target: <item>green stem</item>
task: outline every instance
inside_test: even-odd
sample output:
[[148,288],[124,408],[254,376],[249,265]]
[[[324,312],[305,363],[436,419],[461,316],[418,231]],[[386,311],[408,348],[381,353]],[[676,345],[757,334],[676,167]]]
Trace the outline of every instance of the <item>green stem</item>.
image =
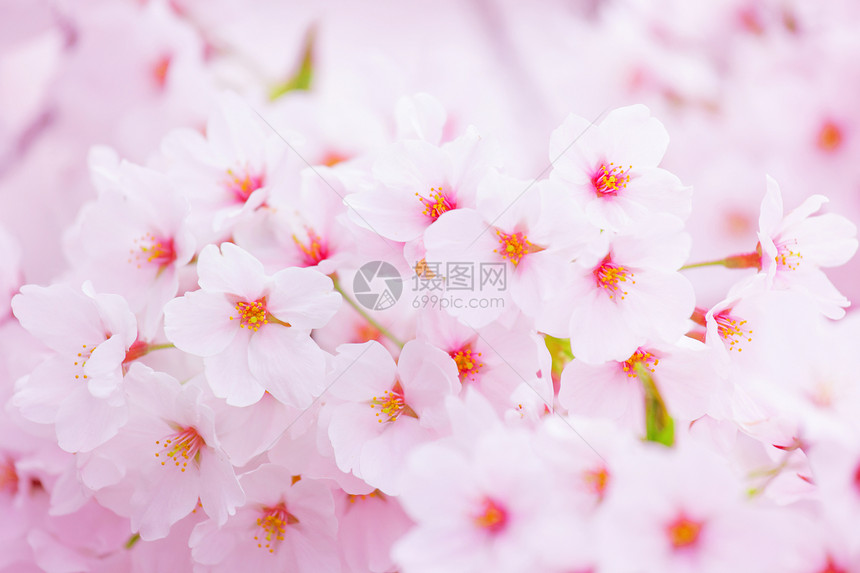
[[140,535],[139,533],[135,533],[126,541],[125,546],[126,549],[131,549],[140,539]]
[[340,293],[350,306],[370,324],[375,329],[399,347],[403,349],[404,343],[386,328],[374,319],[343,290],[337,277],[333,276],[332,278],[335,290]]
[[634,366],[637,376],[642,383],[645,392],[646,440],[655,442],[671,447],[674,443],[674,422],[667,410],[665,404],[651,373],[641,361],[637,361]]
[[551,373],[554,381],[558,381],[566,364],[573,360],[574,356],[571,350],[569,339],[556,338],[544,333],[544,338],[545,344],[550,353],[552,361],[551,368]]
[[712,261],[694,263],[682,266],[679,270],[686,270],[696,268],[712,266],[725,266],[726,262],[726,259],[722,259],[718,260]]
[[129,348],[122,364],[127,365],[133,361],[138,359],[146,355],[150,352],[156,350],[175,348],[174,344],[170,343],[151,345],[143,341],[137,340]]
[[757,250],[756,252],[746,253],[727,257],[723,259],[690,264],[682,266],[679,270],[686,270],[696,268],[712,266],[724,266],[728,268],[754,268],[761,269],[761,253]]

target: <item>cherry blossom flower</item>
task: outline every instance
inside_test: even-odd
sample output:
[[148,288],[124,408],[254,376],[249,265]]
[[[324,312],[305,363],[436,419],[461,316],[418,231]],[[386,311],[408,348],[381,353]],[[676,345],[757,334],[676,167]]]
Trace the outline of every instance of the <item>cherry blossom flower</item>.
[[358,495],[335,491],[335,505],[338,518],[338,541],[343,561],[343,571],[347,573],[356,573],[369,571],[373,573],[384,573],[396,569],[390,554],[391,547],[411,526],[412,522],[406,515],[396,497],[388,496],[376,489],[367,494]]
[[628,456],[617,468],[612,495],[607,499],[605,527],[607,546],[602,553],[608,570],[638,572],[643,564],[661,569],[676,571],[758,571],[780,568],[782,540],[790,529],[790,524],[778,521],[773,513],[743,498],[743,485],[718,458],[706,451],[689,447],[673,451],[652,445],[637,456]]
[[[362,345],[345,345],[339,348],[328,394],[331,396],[320,415],[327,430],[338,466],[343,471],[349,471],[387,494],[398,494],[403,455],[420,443],[431,439],[445,424],[444,399],[459,390],[456,366],[448,355],[424,342],[415,340],[405,344],[396,366],[388,353],[380,344],[371,341]],[[338,383],[341,376],[349,377]]]
[[681,420],[691,421],[707,414],[718,419],[729,415],[731,387],[724,373],[714,367],[715,354],[701,342],[683,337],[674,345],[644,345],[638,348],[624,361],[610,361],[596,366],[576,360],[571,361],[563,371],[558,395],[559,403],[574,415],[607,418],[638,431],[644,431],[645,393],[637,368],[643,368],[651,374],[671,415]]
[[737,284],[732,292],[739,293],[747,289],[792,289],[811,297],[818,305],[821,312],[831,318],[842,318],[849,301],[838,292],[822,271],[821,267],[839,266],[849,260],[857,250],[856,226],[844,217],[834,214],[814,215],[828,199],[820,195],[811,196],[802,204],[788,214],[784,214],[782,196],[777,182],[768,176],[766,194],[761,205],[758,237],[759,241],[758,258],[761,272],[749,280]]
[[17,384],[14,403],[26,418],[39,423],[55,425],[59,446],[69,452],[90,450],[112,437],[127,420],[126,400],[123,384],[123,367],[128,351],[137,338],[136,322],[124,299],[116,295],[94,293],[90,284],[85,284],[82,291],[77,291],[66,284],[47,286],[25,285],[12,301],[12,308],[21,325],[53,351],[51,356]]
[[342,297],[332,291],[331,279],[311,269],[287,268],[270,277],[265,274],[262,264],[250,254],[231,243],[223,243],[220,248],[210,244],[200,253],[198,264],[200,289],[173,300],[165,306],[165,331],[168,338],[182,350],[204,358],[207,380],[216,396],[227,399],[228,405],[245,406],[257,403],[267,391],[286,404],[301,408],[306,407],[322,391],[325,372],[325,354],[310,337],[310,329],[324,326],[336,311]]
[[536,335],[523,332],[528,321],[524,318],[508,327],[493,323],[483,328],[476,330],[459,322],[444,311],[421,313],[419,331],[426,341],[447,353],[455,364],[462,387],[477,390],[500,412],[516,407],[518,402],[513,399],[513,394],[521,384],[527,384],[531,392],[543,406],[553,402],[553,390],[550,369],[550,358],[543,339]]
[[686,257],[689,247],[689,237],[680,231],[680,221],[671,216],[655,217],[646,226],[631,235],[620,235],[612,238],[607,246],[582,256],[571,265],[571,272],[559,294],[547,304],[535,324],[542,331],[561,338],[570,338],[571,349],[578,360],[590,363],[600,363],[608,360],[625,361],[647,340],[673,343],[686,331],[694,306],[694,292],[688,280],[676,271]]
[[[512,302],[527,315],[536,316],[542,307],[541,301],[552,298],[563,281],[567,262],[576,258],[586,243],[596,237],[596,229],[588,224],[581,215],[569,209],[563,209],[552,196],[561,193],[549,180],[532,183],[502,176],[492,169],[478,186],[477,209],[461,208],[443,215],[425,233],[426,260],[439,265],[446,284],[446,294],[460,301],[449,306],[449,311],[469,325],[478,328],[499,317]],[[504,273],[504,285],[493,288],[485,284],[485,272]],[[487,307],[471,304],[472,299],[498,297],[504,302]],[[456,275],[457,269],[467,265],[472,269],[467,278]]]
[[439,146],[422,140],[404,140],[396,144],[373,165],[373,187],[357,189],[344,200],[353,211],[350,216],[356,224],[366,227],[389,239],[400,242],[412,241],[421,237],[426,229],[444,213],[459,208],[474,207],[478,184],[490,167],[496,164],[491,147],[473,128],[457,139]]
[[334,539],[337,527],[331,490],[322,483],[291,475],[287,468],[266,464],[242,476],[241,485],[247,496],[246,502],[225,524],[213,519],[199,524],[193,531],[189,542],[194,560],[214,572],[240,570],[246,568],[259,571],[286,570],[307,573],[326,571],[336,573],[341,570]]
[[235,229],[234,236],[235,242],[258,257],[266,268],[275,271],[291,266],[315,268],[324,274],[331,275],[340,267],[351,262],[356,241],[381,240],[364,229],[356,229],[362,237],[356,237],[352,231],[355,227],[343,225],[340,219],[345,215],[346,208],[341,201],[345,191],[334,170],[322,167],[302,170],[300,191],[279,192],[280,188],[272,190],[269,202],[273,208],[262,211]]
[[78,460],[80,477],[84,484],[93,490],[99,503],[131,519],[131,528],[147,541],[167,536],[171,526],[195,510],[199,502],[207,515],[219,524],[223,524],[245,498],[233,469],[215,434],[214,412],[201,401],[202,393],[197,380],[182,385],[168,374],[155,372],[141,364],[132,364],[128,374],[128,387],[130,410],[128,424],[111,440]]
[[[416,522],[416,526],[393,546],[393,558],[404,570],[417,572],[438,570],[440,566],[453,571],[527,571],[556,561],[558,550],[544,548],[544,538],[551,537],[559,524],[555,515],[566,510],[556,502],[546,466],[534,455],[528,433],[509,431],[483,433],[467,452],[438,442],[418,448],[409,459],[409,472],[404,478],[401,502],[408,515]],[[575,536],[571,536],[570,543],[579,546]]]
[[571,115],[552,135],[550,141],[550,160],[554,162],[551,176],[565,187],[565,191],[584,206],[586,215],[593,224],[602,229],[619,231],[658,213],[668,213],[685,220],[691,209],[691,189],[683,186],[676,176],[658,166],[668,148],[669,136],[662,124],[650,115],[650,111],[642,104],[612,110],[597,126],[583,118]]
[[188,200],[192,208],[189,223],[200,243],[223,239],[230,232],[235,224],[265,205],[271,188],[288,182],[297,175],[297,168],[291,165],[296,159],[287,153],[288,149],[279,136],[257,116],[250,105],[234,94],[226,94],[219,100],[218,112],[209,117],[205,137],[192,130],[178,130],[171,133],[162,143],[162,151],[169,162],[168,176]]
[[163,174],[128,163],[106,166],[110,151],[91,152],[91,162],[95,177],[102,179],[98,184],[102,189],[98,200],[83,207],[77,222],[66,240],[66,251],[81,275],[92,280],[98,290],[122,295],[141,319],[141,331],[146,338],[152,337],[161,318],[164,304],[175,296],[179,287],[179,269],[188,263],[194,254],[194,238],[184,224],[189,211],[187,203],[171,186]]

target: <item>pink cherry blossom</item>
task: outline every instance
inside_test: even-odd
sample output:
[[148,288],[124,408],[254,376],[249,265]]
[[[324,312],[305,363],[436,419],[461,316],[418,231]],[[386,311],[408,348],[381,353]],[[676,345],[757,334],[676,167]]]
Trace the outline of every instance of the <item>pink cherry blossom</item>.
[[277,134],[258,117],[249,103],[234,94],[225,94],[219,101],[218,111],[208,119],[205,138],[194,130],[176,130],[163,141],[162,150],[169,162],[168,176],[193,206],[189,224],[200,242],[225,239],[236,224],[264,206],[272,187],[289,181],[297,175],[297,168],[291,164],[297,161]]
[[680,420],[691,421],[707,414],[718,419],[729,415],[731,386],[723,373],[716,368],[714,353],[700,342],[684,337],[674,345],[642,345],[625,361],[612,361],[594,366],[575,359],[567,365],[562,373],[561,384],[558,395],[559,403],[573,414],[584,416],[608,418],[640,432],[644,431],[645,393],[637,368],[644,368],[652,377],[671,415]]
[[570,275],[560,293],[546,307],[535,323],[543,331],[562,338],[570,337],[572,353],[579,359],[589,363],[598,363],[608,360],[625,361],[647,340],[673,343],[686,331],[694,306],[694,292],[688,280],[676,271],[686,257],[689,247],[689,237],[680,231],[680,221],[671,216],[655,217],[647,225],[631,235],[620,235],[611,239],[606,247],[582,256],[570,265]]
[[129,163],[112,166],[105,164],[107,151],[90,155],[95,177],[104,179],[100,184],[102,191],[98,200],[82,208],[78,221],[66,241],[66,251],[82,276],[90,278],[98,290],[122,295],[141,319],[141,330],[145,337],[152,337],[161,318],[163,305],[175,296],[179,287],[179,270],[194,256],[194,239],[184,222],[188,214],[188,204],[169,184],[164,175]]
[[124,299],[117,295],[96,294],[87,283],[82,292],[62,283],[48,287],[25,285],[12,301],[12,309],[22,326],[52,350],[52,354],[17,385],[13,402],[26,418],[39,423],[55,425],[59,446],[70,452],[89,450],[111,438],[127,420],[126,400],[123,384],[123,366],[127,353],[137,337],[136,322]]
[[293,475],[284,467],[266,464],[242,476],[241,485],[247,496],[246,503],[225,523],[213,519],[199,524],[193,531],[189,542],[194,560],[212,572],[238,571],[247,568],[258,571],[283,570],[311,573],[322,571],[340,572],[335,540],[337,527],[331,490],[327,485]]
[[571,115],[552,135],[550,141],[550,160],[554,162],[552,176],[574,200],[581,203],[589,220],[598,228],[619,231],[659,213],[668,213],[683,219],[689,214],[691,206],[691,189],[683,186],[675,175],[658,167],[668,146],[669,136],[662,124],[642,104],[612,110],[597,126],[585,119]]
[[181,385],[169,375],[155,372],[141,364],[133,364],[129,371],[128,387],[130,410],[128,423],[115,437],[78,461],[81,481],[95,492],[95,497],[102,505],[131,518],[131,528],[144,539],[158,539],[167,536],[172,525],[196,509],[199,501],[207,515],[219,524],[223,524],[245,498],[233,469],[215,434],[214,412],[200,400],[202,394],[198,380]]
[[671,451],[660,446],[643,449],[640,456],[630,456],[617,468],[612,495],[607,499],[606,518],[602,524],[607,545],[602,552],[608,569],[614,571],[640,571],[642,564],[670,571],[759,571],[781,568],[780,542],[790,530],[789,523],[780,524],[772,512],[743,497],[743,485],[721,460],[706,451],[690,448]]
[[550,370],[550,359],[543,339],[536,335],[525,332],[523,328],[529,322],[524,318],[508,327],[495,323],[476,330],[459,322],[444,311],[421,313],[420,331],[429,343],[446,352],[456,365],[459,378],[464,390],[470,388],[477,390],[500,412],[516,407],[518,401],[513,400],[513,394],[521,384],[525,384],[542,405],[553,404],[553,391]]
[[782,196],[777,182],[768,176],[766,195],[762,201],[759,222],[760,273],[750,281],[742,282],[734,288],[735,292],[740,292],[744,289],[792,289],[811,297],[818,305],[821,312],[831,318],[840,318],[850,302],[838,292],[820,268],[842,265],[853,256],[857,249],[856,226],[844,217],[832,213],[813,216],[828,199],[820,195],[811,196],[801,205],[786,215],[784,214]]
[[267,391],[286,404],[301,408],[309,405],[315,396],[322,392],[325,373],[325,354],[310,337],[310,330],[325,325],[340,305],[341,295],[332,292],[332,281],[313,269],[286,268],[271,276],[266,275],[261,262],[233,243],[223,243],[220,248],[209,244],[201,253],[198,260],[200,290],[190,292],[168,303],[165,308],[165,331],[168,338],[181,350],[204,357],[207,380],[216,396],[227,399],[229,405],[245,406],[257,403]]
[[322,420],[327,420],[327,431],[338,467],[343,471],[349,471],[387,494],[398,494],[400,474],[403,468],[402,457],[419,443],[431,440],[445,425],[444,399],[459,390],[456,366],[446,353],[416,339],[405,344],[396,365],[386,350],[375,341],[360,345],[344,345],[339,350],[329,390],[330,397],[320,415]]
[[377,490],[366,494],[358,495],[335,492],[335,504],[338,517],[338,542],[343,560],[343,572],[348,573],[384,573],[396,569],[390,554],[392,545],[408,530],[412,523],[401,507],[396,497],[388,496]]
[[[461,208],[441,216],[425,233],[426,260],[439,265],[447,287],[446,294],[458,300],[449,307],[450,312],[472,326],[478,328],[497,318],[513,304],[529,316],[537,316],[542,307],[541,301],[552,298],[563,281],[567,262],[576,258],[587,242],[595,238],[598,230],[586,222],[581,212],[560,204],[552,196],[560,193],[560,188],[549,181],[529,182],[502,176],[492,169],[478,186],[477,209]],[[485,288],[483,274],[489,269],[499,269],[501,265],[505,276],[504,288]],[[454,275],[458,266],[471,265],[473,276],[470,287],[461,285],[464,280]],[[501,303],[485,307],[471,304],[475,298],[501,297]]]
[[[416,522],[416,526],[393,547],[394,560],[406,571],[434,571],[442,567],[449,571],[533,571],[536,566],[542,568],[559,560],[559,548],[547,548],[544,541],[561,522],[557,518],[566,510],[552,494],[552,484],[544,462],[534,455],[528,433],[509,431],[484,433],[466,452],[439,442],[424,446],[413,453],[409,460],[409,472],[405,477],[401,501],[408,515]],[[580,546],[573,536],[570,544]],[[580,532],[568,529],[574,536]]]
[[355,189],[346,199],[347,205],[353,210],[350,215],[355,223],[368,228],[389,239],[400,242],[412,241],[421,237],[426,229],[444,213],[459,208],[474,207],[478,184],[490,167],[496,164],[491,145],[480,137],[476,130],[470,129],[458,139],[438,146],[424,140],[404,140],[396,144],[378,159],[373,168],[373,183],[366,188]]

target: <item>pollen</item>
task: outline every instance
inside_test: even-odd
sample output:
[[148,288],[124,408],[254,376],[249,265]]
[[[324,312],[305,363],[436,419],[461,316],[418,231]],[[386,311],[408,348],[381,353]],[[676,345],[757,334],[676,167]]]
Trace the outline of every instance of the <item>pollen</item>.
[[273,507],[263,507],[261,516],[257,518],[256,523],[258,530],[254,536],[258,548],[266,550],[269,553],[273,553],[279,542],[283,541],[288,526],[300,522],[297,518],[288,512],[283,502]]
[[154,82],[156,86],[159,90],[163,90],[166,84],[167,76],[170,66],[172,62],[172,58],[168,53],[158,58],[153,64],[151,69]]
[[307,239],[303,241],[294,233],[292,237],[294,242],[302,253],[304,265],[308,267],[317,265],[322,261],[328,258],[329,254],[327,245],[316,231],[312,228],[306,226]]
[[639,347],[628,360],[622,363],[622,369],[627,375],[627,376],[632,378],[637,376],[636,365],[641,363],[646,369],[652,373],[655,373],[655,368],[659,363],[659,358],[658,358],[649,352]]
[[[235,309],[238,313],[238,317],[240,321],[240,328],[247,328],[252,331],[255,332],[269,322],[265,298],[261,298],[253,302],[239,302],[235,305]],[[236,318],[231,316],[230,320]]]
[[595,495],[602,500],[604,496],[610,477],[607,468],[602,465],[596,468],[587,470],[583,472],[583,477],[587,490]]
[[484,498],[482,505],[481,512],[473,519],[476,526],[493,534],[497,534],[503,530],[507,524],[508,517],[506,512],[502,505],[489,498]]
[[163,268],[173,263],[176,259],[176,255],[172,238],[165,239],[159,238],[149,232],[135,240],[130,252],[128,262],[141,269],[143,265],[153,265],[159,268]]
[[84,368],[93,351],[94,351],[97,345],[89,345],[83,344],[81,347],[81,351],[77,352],[73,360],[73,365],[78,373],[75,374],[75,380],[85,380],[89,378],[84,372]]
[[252,193],[265,185],[265,177],[261,174],[254,174],[246,168],[238,172],[231,169],[226,171],[226,187],[234,196],[236,200],[242,203],[246,202]]
[[493,250],[501,256],[508,260],[516,267],[524,256],[530,253],[537,252],[543,249],[534,245],[528,241],[526,236],[522,232],[518,232],[510,234],[505,233],[497,229],[496,232],[499,242],[499,248]]
[[448,353],[455,362],[457,366],[461,382],[467,379],[474,380],[476,376],[484,365],[479,359],[481,355],[481,352],[476,352],[472,349],[470,344],[466,344],[458,350]]
[[189,461],[199,463],[201,449],[206,445],[204,440],[193,427],[180,427],[175,433],[163,439],[155,442],[159,449],[154,455],[160,460],[162,466],[166,466],[170,462],[182,472],[186,471]]
[[731,309],[726,309],[714,315],[714,319],[717,325],[719,335],[728,345],[729,350],[743,351],[741,345],[744,341],[748,342],[752,341],[752,330],[745,328],[747,321],[737,318],[731,314]]
[[666,533],[671,546],[676,550],[681,550],[695,546],[700,538],[703,526],[702,522],[691,519],[682,513],[676,519],[666,526]]
[[617,166],[613,163],[608,164],[603,163],[594,174],[591,179],[592,184],[598,197],[615,196],[621,189],[625,188],[630,179],[629,170],[632,169],[632,165],[625,169],[621,166]]
[[386,390],[382,397],[374,396],[370,402],[370,407],[377,410],[376,415],[378,423],[389,422],[395,422],[401,415],[405,415],[417,418],[417,416],[410,406],[406,403],[402,387],[399,382],[396,382],[391,390]]
[[381,500],[385,500],[387,496],[377,489],[367,494],[348,494],[348,500],[350,504],[354,504],[358,501],[364,501],[368,499],[376,498]]
[[628,293],[624,288],[624,283],[628,283],[628,278],[630,278],[630,284],[635,284],[634,275],[628,268],[616,264],[611,261],[611,256],[607,255],[601,263],[592,271],[598,287],[608,293],[610,299],[616,300],[623,300]]
[[844,138],[842,130],[839,125],[831,120],[826,120],[821,126],[818,132],[816,141],[818,148],[823,151],[831,153],[836,151],[841,147]]
[[793,240],[780,243],[776,245],[777,249],[777,253],[774,259],[778,270],[783,270],[796,271],[801,265],[803,257],[797,250],[797,240]]
[[435,222],[440,216],[446,212],[457,208],[456,200],[440,186],[439,188],[431,188],[429,195],[425,197],[416,192],[416,195],[424,207],[423,214]]

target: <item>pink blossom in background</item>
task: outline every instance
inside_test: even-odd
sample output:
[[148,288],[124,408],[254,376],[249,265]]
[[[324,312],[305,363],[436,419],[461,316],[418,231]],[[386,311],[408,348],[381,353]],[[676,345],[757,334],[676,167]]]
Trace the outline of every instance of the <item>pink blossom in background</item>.
[[850,1],[739,0],[627,2],[623,0],[306,2],[263,0],[0,0],[0,572],[195,573],[230,571],[333,573],[565,573],[723,572],[860,573],[860,383],[857,379],[859,170],[860,8]]

